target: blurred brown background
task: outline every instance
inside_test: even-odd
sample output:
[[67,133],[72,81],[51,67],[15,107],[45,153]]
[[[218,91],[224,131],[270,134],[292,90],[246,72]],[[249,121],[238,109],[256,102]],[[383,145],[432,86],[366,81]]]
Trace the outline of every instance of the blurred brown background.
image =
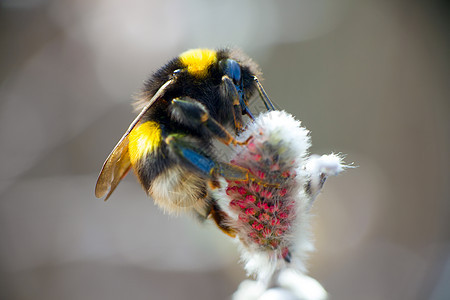
[[266,90],[278,105],[297,116],[312,133],[313,153],[343,152],[347,161],[360,166],[328,181],[314,208],[314,230],[317,250],[309,260],[310,275],[320,281],[334,299],[450,299],[449,188],[450,120],[450,60],[449,5],[444,1],[368,1],[364,0],[238,1],[58,0],[2,0],[0,15],[0,201],[0,299],[227,299],[245,277],[234,244],[212,226],[202,226],[187,217],[167,217],[152,204],[131,174],[107,203],[94,198],[93,190],[97,174],[105,158],[135,115],[130,105],[131,95],[139,90],[144,79],[165,62],[188,48],[201,47],[239,46],[260,64],[264,72]]

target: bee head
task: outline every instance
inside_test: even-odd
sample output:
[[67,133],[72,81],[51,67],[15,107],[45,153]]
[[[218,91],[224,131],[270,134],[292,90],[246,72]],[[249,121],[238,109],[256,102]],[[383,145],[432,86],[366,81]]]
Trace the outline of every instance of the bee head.
[[245,96],[241,66],[239,64],[236,60],[227,58],[219,61],[219,68],[223,74],[223,76],[227,76],[232,81],[235,88],[237,92],[239,100],[239,106],[240,104],[242,114],[247,114],[250,118],[254,119],[254,118],[250,111],[248,107],[248,102]]
[[219,62],[219,67],[223,74],[224,75],[228,76],[229,78],[233,80],[233,82],[236,86],[237,87],[242,87],[241,68],[239,64],[235,60],[227,58],[228,59],[224,59]]

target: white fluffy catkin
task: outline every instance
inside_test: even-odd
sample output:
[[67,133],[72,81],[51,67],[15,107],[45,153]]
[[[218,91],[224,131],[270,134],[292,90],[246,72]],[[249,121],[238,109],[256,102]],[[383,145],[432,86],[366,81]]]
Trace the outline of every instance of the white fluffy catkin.
[[262,281],[268,281],[275,271],[288,266],[303,271],[305,255],[313,249],[310,230],[310,205],[320,191],[327,176],[337,174],[344,168],[339,157],[335,155],[318,157],[314,156],[307,157],[310,141],[309,132],[291,115],[283,111],[270,111],[259,116],[239,137],[244,140],[251,137],[246,145],[237,148],[231,163],[248,169],[250,173],[250,181],[227,181],[227,186],[217,192],[216,198],[230,217],[229,225],[236,230],[241,252],[241,257],[245,264],[245,268],[249,275],[254,275]]

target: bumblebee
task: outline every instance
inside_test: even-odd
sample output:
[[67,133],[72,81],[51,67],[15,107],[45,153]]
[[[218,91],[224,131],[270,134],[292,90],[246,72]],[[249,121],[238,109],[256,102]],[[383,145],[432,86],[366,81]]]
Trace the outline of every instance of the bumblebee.
[[[209,191],[219,186],[218,180],[221,176],[229,180],[246,180],[250,177],[248,170],[220,161],[212,141],[217,140],[226,145],[238,145],[247,143],[238,141],[233,137],[244,127],[243,116],[254,118],[248,107],[250,97],[257,91],[268,110],[275,108],[257,78],[259,74],[257,65],[243,54],[235,50],[227,49],[214,50],[206,49],[192,49],[183,53],[155,72],[145,84],[137,105],[141,110],[105,161],[96,183],[95,192],[96,197],[108,199],[120,182],[132,167],[144,189],[159,207],[170,213],[185,211],[192,212],[202,218],[212,217],[219,227],[229,235],[233,235],[233,230],[224,223],[225,212],[221,211]],[[230,133],[227,128],[235,132]]]

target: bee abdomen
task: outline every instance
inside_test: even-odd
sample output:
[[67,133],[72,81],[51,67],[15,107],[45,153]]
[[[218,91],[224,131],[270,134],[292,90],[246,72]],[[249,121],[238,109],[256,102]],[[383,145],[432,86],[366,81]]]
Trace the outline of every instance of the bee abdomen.
[[129,145],[128,145],[130,160],[132,165],[136,165],[146,157],[149,155],[153,155],[158,149],[161,143],[162,138],[161,134],[162,134],[160,126],[157,122],[153,121],[148,121],[135,127],[130,133],[128,137],[129,141]]
[[177,166],[172,166],[161,173],[153,179],[148,189],[148,194],[152,197],[156,204],[166,212],[178,214],[176,213],[193,210],[205,218],[209,212],[208,202],[204,200],[207,198],[207,190],[206,181],[198,175],[192,172]]

